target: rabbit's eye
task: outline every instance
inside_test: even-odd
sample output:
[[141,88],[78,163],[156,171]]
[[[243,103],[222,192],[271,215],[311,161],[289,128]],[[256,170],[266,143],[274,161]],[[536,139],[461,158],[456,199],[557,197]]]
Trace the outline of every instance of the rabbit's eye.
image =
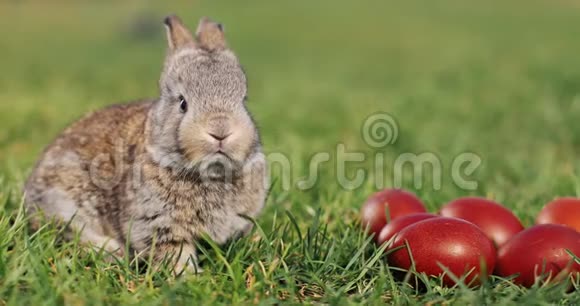
[[181,94],[179,97],[180,105],[179,105],[181,110],[183,113],[187,112],[188,107],[187,102],[183,96]]

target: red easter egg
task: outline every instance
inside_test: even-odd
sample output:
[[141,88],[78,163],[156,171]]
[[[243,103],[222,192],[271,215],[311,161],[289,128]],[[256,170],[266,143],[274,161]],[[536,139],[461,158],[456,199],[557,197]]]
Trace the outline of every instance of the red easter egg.
[[[412,264],[411,255],[415,264],[415,270],[431,276],[440,276],[444,274],[444,267],[455,276],[460,277],[465,276],[465,284],[479,284],[479,278],[489,276],[495,267],[496,253],[494,245],[484,232],[475,225],[467,221],[455,218],[439,217],[424,220],[411,225],[402,230],[396,237],[394,243],[390,249],[394,251],[388,255],[388,261],[391,265],[409,270]],[[443,283],[448,286],[452,286],[456,283],[446,274],[443,278]]]
[[518,275],[514,280],[515,283],[529,287],[533,285],[537,277],[542,275],[548,279],[556,277],[556,275],[563,272],[564,276],[580,272],[580,263],[574,261],[572,257],[567,252],[567,250],[580,257],[580,233],[573,229],[566,226],[553,224],[544,224],[542,225],[536,225],[521,232],[516,235],[498,250],[498,260],[495,272],[498,276],[507,277],[513,275]]
[[559,198],[547,204],[541,211],[537,217],[536,224],[559,224],[568,226],[580,232],[580,199],[576,198]]

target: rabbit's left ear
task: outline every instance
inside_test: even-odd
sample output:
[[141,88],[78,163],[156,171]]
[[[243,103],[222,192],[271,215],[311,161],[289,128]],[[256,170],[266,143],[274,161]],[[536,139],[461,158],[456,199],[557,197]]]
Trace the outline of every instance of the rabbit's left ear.
[[193,37],[191,33],[183,24],[181,20],[178,16],[174,15],[170,15],[165,18],[164,21],[166,28],[168,44],[170,50],[176,50],[188,45],[193,46],[195,45]]
[[200,21],[196,33],[197,43],[197,47],[204,49],[211,52],[214,51],[219,51],[227,48],[227,44],[226,42],[222,24],[213,21],[207,17],[203,17]]

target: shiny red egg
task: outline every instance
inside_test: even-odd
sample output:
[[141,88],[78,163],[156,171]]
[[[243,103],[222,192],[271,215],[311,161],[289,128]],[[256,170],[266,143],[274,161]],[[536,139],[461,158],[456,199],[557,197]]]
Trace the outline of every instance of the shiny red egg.
[[544,224],[531,227],[517,234],[509,241],[498,250],[498,259],[495,274],[504,277],[517,275],[513,282],[529,287],[532,286],[538,277],[541,276],[548,280],[580,272],[580,263],[574,261],[567,250],[580,257],[580,233],[566,226],[553,224]]
[[452,286],[456,283],[445,272],[444,267],[455,276],[464,278],[464,283],[473,285],[478,284],[480,278],[489,276],[495,267],[496,251],[492,242],[480,228],[467,221],[455,218],[439,217],[424,220],[411,225],[403,229],[396,237],[391,248],[392,252],[388,256],[388,261],[391,265],[408,270],[412,267],[411,253],[414,262],[416,271],[432,276],[439,276],[444,275],[443,282],[445,286]]
[[580,199],[576,198],[559,198],[547,204],[541,211],[537,217],[536,224],[559,224],[568,226],[580,232]]

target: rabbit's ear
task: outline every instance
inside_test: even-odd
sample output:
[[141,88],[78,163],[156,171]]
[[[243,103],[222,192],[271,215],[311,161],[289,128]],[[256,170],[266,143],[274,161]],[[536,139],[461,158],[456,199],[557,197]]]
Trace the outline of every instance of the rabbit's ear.
[[170,50],[176,50],[187,45],[194,45],[194,41],[193,37],[191,33],[184,25],[179,17],[175,15],[170,15],[165,18],[164,22],[166,29],[168,43]]
[[203,17],[200,21],[196,32],[197,44],[198,47],[209,51],[217,51],[222,50],[227,48],[225,37],[222,24],[213,21],[207,17]]

